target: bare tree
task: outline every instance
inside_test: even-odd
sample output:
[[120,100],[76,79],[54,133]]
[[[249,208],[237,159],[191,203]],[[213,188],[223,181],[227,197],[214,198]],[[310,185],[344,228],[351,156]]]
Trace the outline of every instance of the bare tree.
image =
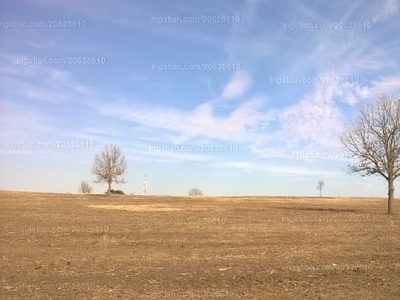
[[93,189],[89,184],[87,181],[83,181],[79,184],[78,189],[79,193],[83,193],[86,194],[84,193],[90,194],[93,190]]
[[97,183],[104,182],[108,184],[108,188],[106,193],[109,194],[111,187],[112,182],[119,184],[126,183],[125,179],[123,178],[123,174],[125,174],[127,166],[125,158],[121,150],[118,146],[110,144],[106,146],[105,150],[99,154],[96,154],[94,162],[91,171],[98,178],[93,182]]
[[317,185],[317,189],[319,190],[319,195],[321,198],[322,190],[324,187],[324,183],[323,181],[319,181]]
[[194,195],[203,195],[202,191],[200,189],[196,188],[193,188],[189,190],[189,195],[193,196]]
[[375,99],[372,103],[361,105],[360,108],[358,118],[354,121],[347,124],[344,131],[340,136],[340,141],[349,152],[351,158],[355,159],[358,163],[354,165],[348,164],[348,173],[361,173],[362,176],[379,175],[383,176],[386,180],[388,185],[388,214],[394,213],[394,181],[400,176],[400,99],[395,99],[384,94]]

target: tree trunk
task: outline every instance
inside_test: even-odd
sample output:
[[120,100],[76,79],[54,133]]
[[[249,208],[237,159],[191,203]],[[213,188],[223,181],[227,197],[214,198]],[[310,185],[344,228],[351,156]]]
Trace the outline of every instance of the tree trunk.
[[108,185],[107,196],[110,192],[111,186],[111,182],[108,182]]
[[393,214],[394,212],[394,184],[393,180],[389,179],[388,182],[388,212],[389,214]]

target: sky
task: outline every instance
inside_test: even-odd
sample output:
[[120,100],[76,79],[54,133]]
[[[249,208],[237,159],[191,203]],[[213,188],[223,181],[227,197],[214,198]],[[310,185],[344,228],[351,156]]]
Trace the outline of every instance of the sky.
[[3,0],[0,7],[0,189],[78,193],[78,184],[84,179],[93,186],[95,193],[104,193],[107,185],[92,183],[95,178],[91,171],[95,155],[110,144],[119,145],[127,160],[126,184],[111,186],[128,194],[142,194],[144,175],[147,175],[147,194],[186,195],[190,188],[200,188],[205,195],[263,195],[318,196],[317,183],[324,180],[323,196],[387,197],[387,186],[383,177],[365,177],[345,173],[349,158],[337,139],[344,125],[355,118],[360,104],[372,100],[383,93],[400,98],[400,0],[351,1],[289,0],[203,0],[115,0]]

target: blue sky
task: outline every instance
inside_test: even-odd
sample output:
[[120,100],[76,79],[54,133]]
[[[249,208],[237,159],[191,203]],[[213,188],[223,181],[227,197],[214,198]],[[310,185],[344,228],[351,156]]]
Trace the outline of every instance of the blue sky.
[[[37,0],[13,1],[7,0],[0,3],[0,173],[0,189],[65,192],[77,192],[77,186],[83,180],[93,181],[94,177],[90,171],[94,156],[111,143],[119,146],[126,156],[128,165],[127,184],[112,186],[127,193],[141,194],[144,174],[148,174],[148,194],[186,194],[191,187],[200,188],[206,195],[318,195],[317,181],[325,181],[324,196],[387,196],[386,183],[382,177],[364,178],[358,175],[346,175],[345,169],[348,162],[337,137],[345,123],[356,116],[358,104],[372,99],[382,93],[400,97],[400,0],[354,1],[322,2],[318,0],[289,1],[237,0],[204,1],[184,0],[164,1],[156,0],[113,1],[77,0],[63,1]],[[34,143],[51,143],[61,147],[18,147],[18,141]],[[173,146],[193,147],[184,151],[160,151]],[[103,193],[107,185],[93,184],[95,192]],[[67,147],[76,141],[84,143],[79,147]],[[211,151],[212,147],[223,151]]]

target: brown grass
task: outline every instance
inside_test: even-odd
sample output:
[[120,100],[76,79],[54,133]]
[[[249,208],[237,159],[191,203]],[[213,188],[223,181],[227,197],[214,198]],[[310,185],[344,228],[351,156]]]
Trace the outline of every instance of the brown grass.
[[366,299],[400,299],[400,202],[396,199],[396,216],[386,215],[386,199],[375,198],[261,197],[197,197],[117,196],[11,192],[1,191],[0,198],[1,299]]
[[88,207],[93,208],[110,209],[114,210],[135,211],[176,211],[181,210],[180,208],[168,207],[167,207],[160,205],[88,205]]

